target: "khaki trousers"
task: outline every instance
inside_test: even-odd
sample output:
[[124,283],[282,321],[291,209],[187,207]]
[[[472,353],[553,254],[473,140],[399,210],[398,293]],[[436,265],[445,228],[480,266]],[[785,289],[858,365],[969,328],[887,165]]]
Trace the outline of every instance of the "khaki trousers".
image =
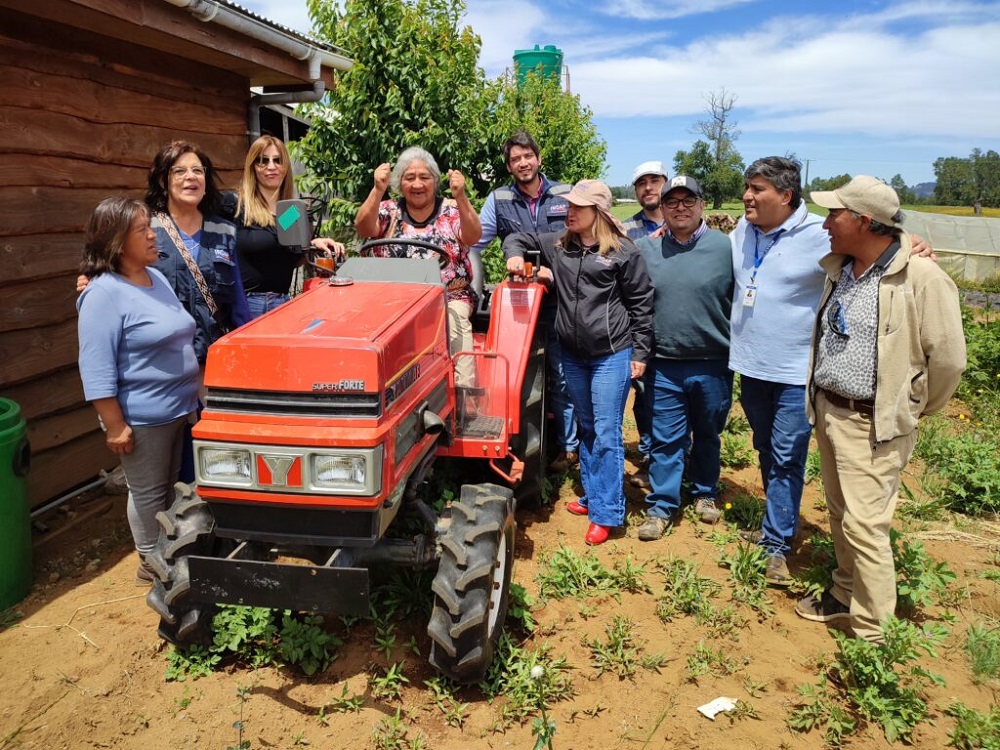
[[874,432],[871,418],[848,409],[831,405],[820,390],[816,398],[816,434],[821,456],[822,475],[830,516],[837,566],[833,576],[832,596],[850,606],[851,624],[856,636],[875,642],[881,641],[880,623],[894,614],[896,602],[896,579],[889,534],[901,472],[909,460],[917,439],[917,431],[881,444],[873,449]]
[[[457,300],[447,302],[449,346],[449,354],[454,357],[456,353],[463,351],[472,351],[474,345],[471,321],[472,306],[468,302]],[[471,387],[475,385],[475,359],[471,355],[457,358],[455,366],[455,382],[458,387]]]

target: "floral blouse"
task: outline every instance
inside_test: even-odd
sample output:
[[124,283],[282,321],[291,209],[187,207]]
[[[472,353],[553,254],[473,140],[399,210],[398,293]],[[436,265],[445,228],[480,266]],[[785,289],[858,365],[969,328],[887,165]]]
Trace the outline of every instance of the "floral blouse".
[[[472,269],[468,248],[459,241],[460,217],[457,206],[453,202],[438,198],[436,212],[425,226],[416,226],[409,222],[401,201],[389,200],[380,202],[378,215],[379,229],[378,238],[399,238],[418,239],[440,246],[446,262],[440,274],[447,288],[447,297],[449,301],[457,300],[472,303],[470,284],[472,277]],[[400,247],[405,251],[406,257],[434,257],[432,253],[420,247],[383,245],[372,249],[372,255],[379,257],[399,257]]]

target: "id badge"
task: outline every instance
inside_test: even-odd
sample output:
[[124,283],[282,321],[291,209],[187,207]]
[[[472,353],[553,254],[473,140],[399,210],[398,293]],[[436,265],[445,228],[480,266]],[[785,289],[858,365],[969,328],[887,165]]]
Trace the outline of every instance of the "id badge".
[[748,285],[745,290],[742,301],[743,306],[747,308],[753,308],[754,306],[757,294],[757,285]]

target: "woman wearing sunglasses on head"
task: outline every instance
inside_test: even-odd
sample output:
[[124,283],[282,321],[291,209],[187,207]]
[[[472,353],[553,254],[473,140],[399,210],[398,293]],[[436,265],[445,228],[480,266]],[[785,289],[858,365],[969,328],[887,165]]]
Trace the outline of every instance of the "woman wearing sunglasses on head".
[[[265,135],[255,140],[248,151],[241,180],[236,192],[227,194],[224,201],[225,211],[237,226],[237,246],[240,257],[243,286],[246,290],[251,318],[255,318],[288,301],[294,272],[304,259],[295,249],[280,245],[278,240],[275,216],[278,201],[295,197],[289,153],[284,143],[276,137]],[[329,255],[343,256],[343,245],[326,238],[314,238],[311,245]]]

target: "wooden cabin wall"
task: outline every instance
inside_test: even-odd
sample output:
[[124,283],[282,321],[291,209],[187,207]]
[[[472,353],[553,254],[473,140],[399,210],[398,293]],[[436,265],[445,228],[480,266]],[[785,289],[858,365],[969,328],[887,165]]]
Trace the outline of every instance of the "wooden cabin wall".
[[16,400],[27,420],[33,463],[28,479],[31,506],[36,506],[96,476],[102,468],[111,468],[118,462],[106,448],[92,407],[84,401],[77,366],[75,283],[87,217],[99,201],[114,194],[144,197],[148,169],[156,152],[173,138],[196,141],[213,160],[223,188],[235,186],[246,151],[246,112],[250,83],[240,76],[177,57],[0,8],[0,396]]

